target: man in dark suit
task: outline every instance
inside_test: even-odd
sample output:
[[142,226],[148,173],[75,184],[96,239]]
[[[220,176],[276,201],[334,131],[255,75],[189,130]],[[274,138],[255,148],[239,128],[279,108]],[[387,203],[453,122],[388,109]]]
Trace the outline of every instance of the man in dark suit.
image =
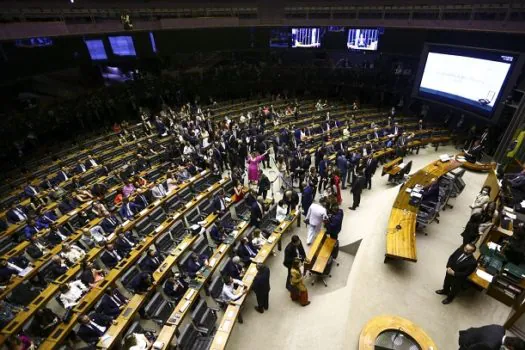
[[14,224],[27,220],[28,216],[27,210],[23,207],[15,204],[11,208],[7,213],[6,215],[7,219],[8,222]]
[[68,238],[71,234],[70,230],[64,225],[59,225],[59,224],[55,222],[50,225],[50,230],[49,234],[46,235],[44,239],[49,245],[54,246],[61,243]]
[[30,239],[30,243],[26,249],[27,254],[33,259],[37,259],[43,256],[48,251],[46,247],[40,242],[36,236],[32,236]]
[[476,140],[473,146],[468,150],[464,151],[466,160],[471,163],[476,163],[480,158],[481,160],[481,155],[483,148],[479,140]]
[[293,261],[297,258],[304,262],[306,256],[304,248],[300,239],[297,235],[293,235],[290,243],[286,247],[284,253],[284,259],[283,264],[288,270],[288,272],[286,284],[286,288],[290,291],[292,287],[290,283],[290,270],[292,266]]
[[371,180],[376,171],[377,167],[377,160],[373,159],[371,155],[366,158],[365,163],[365,169],[364,176],[365,174],[366,186],[367,184],[369,191],[371,188],[372,182]]
[[91,316],[86,315],[79,316],[79,322],[80,326],[77,332],[77,336],[85,342],[89,344],[96,343],[103,334],[104,334],[111,322],[111,318],[102,314],[96,313],[90,317]]
[[207,264],[207,260],[205,256],[200,256],[194,252],[192,252],[190,257],[187,262],[186,267],[186,271],[189,277],[194,278],[195,278],[197,273],[201,268]]
[[225,212],[226,208],[226,206],[224,198],[224,191],[222,190],[217,192],[217,193],[213,198],[212,205],[214,213],[219,214],[221,214]]
[[251,259],[255,257],[256,256],[258,251],[246,237],[241,238],[241,243],[238,249],[238,255],[241,259],[245,265],[249,265],[251,263]]
[[97,312],[99,312],[114,319],[116,317],[117,317],[124,308],[126,304],[129,300],[124,297],[116,288],[110,287],[105,290],[105,292],[97,309]]
[[354,210],[359,206],[361,197],[362,190],[365,188],[366,184],[366,180],[364,176],[363,175],[363,171],[358,171],[356,176],[352,184],[351,188],[351,192],[353,196],[353,203],[351,207],[349,207],[349,209]]
[[264,210],[262,202],[262,197],[260,197],[251,205],[250,220],[250,225],[255,227],[259,227],[259,225],[263,216]]
[[85,166],[86,165],[80,162],[79,165],[78,163],[74,170],[77,174],[83,173],[87,171],[87,167]]
[[139,211],[144,209],[149,205],[150,201],[150,200],[146,194],[140,190],[137,190],[136,195],[134,202],[138,207],[138,209]]
[[476,270],[477,262],[473,254],[477,248],[472,244],[466,244],[466,245],[459,247],[448,259],[446,267],[446,274],[442,289],[436,291],[437,294],[448,296],[441,302],[448,305],[461,290],[464,283],[470,274]]
[[117,233],[117,237],[115,241],[115,248],[120,256],[126,256],[130,253],[136,243],[130,231],[125,233],[120,231]]
[[492,324],[493,325],[488,325],[477,328],[470,328],[466,330],[459,330],[459,350],[468,350],[474,348],[474,346],[479,346],[483,345],[486,349],[493,350],[498,350],[504,345],[506,349],[513,350],[520,350],[525,349],[525,342],[519,338],[513,337],[505,336],[505,329],[503,326]]
[[225,229],[220,222],[219,222],[212,226],[210,230],[210,236],[212,239],[216,244],[220,244],[224,242],[227,238],[228,236],[225,230]]
[[149,250],[146,256],[140,264],[143,271],[149,272],[153,273],[159,267],[163,260],[163,258],[154,250]]
[[241,264],[241,260],[239,256],[234,256],[233,258],[228,261],[224,269],[224,275],[230,276],[231,277],[235,279],[241,279],[244,273],[244,272],[243,268]]
[[55,181],[58,185],[59,184],[63,182],[66,181],[71,177],[69,173],[68,172],[66,167],[61,167],[61,168],[57,173],[56,178],[55,176]]
[[118,253],[114,247],[115,246],[111,243],[106,243],[104,252],[102,254],[100,258],[103,263],[109,268],[111,269],[115,267],[119,262],[122,258]]
[[302,193],[301,202],[301,206],[303,209],[303,215],[307,216],[308,210],[313,202],[314,191],[310,183],[305,183],[307,184],[303,184],[304,188]]
[[17,275],[18,271],[13,267],[9,266],[8,261],[5,259],[0,259],[0,285],[7,285],[13,275]]
[[79,205],[74,198],[65,198],[63,199],[58,206],[59,209],[62,214],[64,214],[68,213],[73,210]]
[[134,203],[133,202],[129,202],[129,197],[124,197],[123,200],[122,205],[119,211],[119,213],[121,216],[123,220],[129,220],[133,219],[134,215],[139,211],[139,207]]
[[173,298],[177,302],[181,301],[180,300],[186,292],[188,288],[188,283],[184,279],[178,270],[173,277],[168,278],[164,286],[163,290],[165,294],[169,297]]
[[68,267],[65,262],[60,256],[56,255],[51,258],[51,260],[50,264],[48,268],[49,272],[49,276],[53,279],[55,279],[64,274],[68,269]]
[[253,280],[252,289],[256,295],[258,305],[254,308],[260,313],[262,313],[269,308],[269,302],[270,280],[270,271],[268,267],[261,263],[257,263],[257,273]]
[[343,152],[341,150],[338,154],[336,161],[337,167],[341,173],[341,177],[342,189],[346,189],[346,180],[348,169],[348,162]]
[[101,223],[102,228],[106,234],[110,234],[113,233],[119,222],[116,217],[117,216],[107,213]]
[[31,184],[32,183],[28,182],[26,187],[24,188],[24,192],[27,197],[32,197],[36,196],[39,192],[39,189]]
[[156,285],[156,283],[153,279],[151,273],[145,272],[140,272],[140,273],[136,275],[133,279],[130,284],[130,288],[136,293],[140,294],[144,293],[151,288]]

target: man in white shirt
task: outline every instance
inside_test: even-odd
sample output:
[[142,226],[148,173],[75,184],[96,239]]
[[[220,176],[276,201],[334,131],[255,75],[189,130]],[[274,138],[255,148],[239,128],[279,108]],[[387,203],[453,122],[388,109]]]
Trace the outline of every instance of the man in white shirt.
[[72,264],[74,264],[85,256],[86,253],[82,249],[75,245],[64,244],[62,250],[61,255],[64,259]]
[[[224,276],[223,281],[224,282],[221,294],[220,299],[226,302],[233,302],[238,300],[247,293],[247,288],[242,281],[235,279],[230,276]],[[242,291],[238,295],[235,291],[235,287],[236,285],[244,287]]]
[[165,197],[167,193],[163,185],[164,184],[159,184],[155,186],[154,186],[151,191],[153,197],[157,199],[159,199]]
[[78,301],[82,296],[88,289],[80,280],[76,280],[67,284],[60,285],[60,289],[61,293],[60,292],[59,298],[65,308],[67,309],[77,305]]
[[327,218],[327,212],[323,205],[324,201],[321,201],[321,204],[313,203],[310,207],[305,218],[308,223],[307,244],[308,246],[312,243],[316,236],[322,228],[323,221]]

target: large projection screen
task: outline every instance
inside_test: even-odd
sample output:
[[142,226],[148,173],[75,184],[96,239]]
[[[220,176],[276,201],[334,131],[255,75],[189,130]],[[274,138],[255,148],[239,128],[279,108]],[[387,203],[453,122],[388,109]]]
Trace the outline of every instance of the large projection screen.
[[419,97],[440,102],[472,112],[485,117],[491,117],[501,99],[503,91],[508,81],[518,56],[512,53],[489,51],[467,48],[429,45],[423,53],[419,76],[414,87],[414,94]]

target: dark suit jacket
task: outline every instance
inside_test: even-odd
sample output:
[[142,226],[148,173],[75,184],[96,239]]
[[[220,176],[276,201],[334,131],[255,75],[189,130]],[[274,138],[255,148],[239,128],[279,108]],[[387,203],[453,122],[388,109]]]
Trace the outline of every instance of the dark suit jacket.
[[474,272],[477,266],[477,261],[472,254],[461,262],[457,262],[463,252],[463,247],[459,247],[448,259],[446,267],[449,267],[456,272],[455,273],[454,278],[457,280],[464,280],[473,272]]
[[257,202],[256,202],[251,205],[250,225],[255,226],[257,226],[262,218],[263,214]]
[[170,297],[175,298],[176,300],[180,299],[184,295],[188,288],[188,283],[181,278],[179,281],[181,285],[178,286],[177,290],[174,290],[174,287],[175,283],[171,282],[168,280],[164,286],[164,293]]
[[130,287],[137,293],[143,293],[147,291],[147,290],[151,285],[146,282],[146,278],[147,274],[146,272],[142,272],[140,273],[134,277],[130,284]]
[[[128,242],[123,239],[119,237],[115,240],[115,248],[120,256],[127,256],[133,248]],[[135,243],[131,236],[132,235],[126,235],[126,238],[133,243]]]
[[63,227],[56,230],[52,230],[45,238],[46,241],[50,244],[54,246],[61,243],[62,241],[61,237],[57,234],[57,230],[61,232],[59,233],[65,236],[69,236],[70,232]]
[[43,256],[43,252],[35,244],[31,243],[26,249],[27,253],[31,258],[36,259],[37,259]]
[[121,304],[117,304],[108,294],[104,294],[98,307],[97,311],[107,316],[114,317],[120,315],[120,309],[119,307],[125,303],[125,299],[123,295],[117,290],[115,290],[112,295],[112,297],[118,300]]
[[[133,215],[137,213],[139,210],[138,206],[134,203],[132,202],[128,202],[130,203],[122,203],[122,205],[119,211],[119,213],[124,220],[128,220],[133,218]],[[132,213],[132,215],[128,215],[126,208],[127,205],[129,205],[129,207]]]
[[299,198],[298,194],[294,191],[292,191],[292,195],[290,201],[285,195],[283,199],[284,203],[288,205],[288,213],[290,213],[292,209],[295,209],[299,203]]
[[240,279],[240,275],[242,271],[242,267],[236,264],[230,259],[226,265],[224,269],[224,274],[228,276],[230,276],[235,279]]
[[91,269],[86,269],[82,271],[80,277],[81,282],[85,284],[87,286],[92,283],[94,282],[93,274],[92,273]]
[[[13,223],[17,223],[21,221],[17,215],[15,213],[13,209],[10,209],[7,213],[7,218],[8,222]],[[16,207],[23,212],[26,216],[28,215],[27,210],[26,211],[24,207],[18,206]]]
[[[242,244],[240,245],[238,250],[238,254],[242,261],[246,263],[250,263],[252,257],[255,257],[257,254],[257,249],[253,246],[251,242],[248,242],[246,245]],[[249,251],[248,250],[248,246],[251,251],[256,255],[250,255]]]
[[[97,329],[92,329],[89,325],[85,325],[81,324],[77,332],[77,336],[85,342],[91,344],[97,342],[103,334]],[[91,317],[90,316],[91,320],[100,326],[106,327],[111,323],[111,318],[102,314],[97,313]]]
[[305,187],[302,194],[301,201],[302,208],[306,211],[310,207],[313,202],[313,191],[312,187],[308,185],[308,186]]
[[62,275],[68,270],[67,266],[62,266],[56,262],[52,261],[50,264],[49,270],[50,272],[50,277],[52,277],[54,279]]
[[[100,258],[103,263],[109,268],[113,268],[117,265],[120,260],[119,260],[108,252],[106,251],[104,251]],[[120,256],[120,254],[116,253]],[[114,251],[116,251],[115,248]]]
[[370,177],[368,176],[373,176],[376,171],[377,167],[377,160],[373,159],[371,159],[370,164],[368,164],[368,160],[366,161],[365,166],[365,176]]
[[164,259],[157,254],[153,257],[149,256],[149,255],[145,257],[141,264],[140,264],[143,271],[150,272],[154,272],[160,265],[163,261],[163,260]]
[[305,251],[303,246],[302,243],[297,247],[296,247],[290,242],[286,247],[285,249],[284,260],[283,264],[289,269],[291,268],[293,260],[298,257],[297,254],[297,250],[299,250],[299,253],[303,260],[306,256]]
[[360,175],[358,175],[354,181],[351,188],[351,192],[354,194],[361,194],[361,193],[363,189],[366,185],[366,181],[364,177]]
[[505,330],[503,326],[493,324],[477,328],[471,328],[464,330],[459,331],[459,340],[460,350],[468,349],[468,347],[477,344],[484,344],[489,346],[491,350],[499,350],[502,344],[502,339],[505,334]]
[[105,233],[108,234],[112,233],[115,229],[116,227],[119,223],[116,217],[114,215],[110,217],[112,218],[110,219],[114,220],[115,224],[114,224],[110,222],[109,218],[104,218],[101,223],[101,226]]
[[194,261],[191,257],[190,259],[188,259],[186,266],[186,270],[189,277],[193,278],[197,275],[196,274],[204,264],[203,260],[200,257],[198,261],[199,262]]
[[260,294],[267,293],[270,291],[270,269],[266,266],[265,266],[260,270],[259,270],[253,281],[252,288],[253,291],[257,294],[262,293]]
[[[220,212],[221,210],[221,197],[217,196],[214,196],[212,203],[212,205],[214,212]],[[225,209],[226,207],[226,203],[222,197],[222,203],[224,206]]]

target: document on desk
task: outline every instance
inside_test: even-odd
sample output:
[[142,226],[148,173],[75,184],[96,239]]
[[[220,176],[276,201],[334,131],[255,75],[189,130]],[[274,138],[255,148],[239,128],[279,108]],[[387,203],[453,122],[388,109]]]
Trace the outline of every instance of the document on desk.
[[478,269],[476,271],[476,275],[482,279],[489,282],[490,284],[492,281],[494,276],[482,270]]
[[33,267],[29,266],[25,268],[18,273],[19,276],[22,277],[26,276],[29,273],[33,270]]
[[399,166],[398,167],[401,169],[402,169],[407,165],[405,163],[401,163],[397,165]]
[[100,338],[100,342],[102,345],[102,347],[106,348],[110,346],[113,338],[113,337],[105,334]]

